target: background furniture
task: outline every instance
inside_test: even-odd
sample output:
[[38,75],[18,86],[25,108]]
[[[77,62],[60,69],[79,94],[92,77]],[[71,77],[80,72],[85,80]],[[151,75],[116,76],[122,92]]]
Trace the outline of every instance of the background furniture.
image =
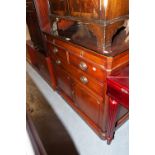
[[26,22],[29,30],[30,36],[35,48],[39,50],[40,52],[44,53],[43,51],[44,49],[44,45],[43,41],[42,34],[39,24],[37,15],[36,10],[34,3],[34,1],[32,0],[27,0],[26,3]]
[[44,78],[49,84],[51,84],[50,79],[48,67],[49,65],[47,50],[45,42],[45,39],[42,31],[41,30],[41,25],[39,15],[37,11],[37,7],[35,1],[33,0],[26,0],[26,21],[30,36],[30,39],[32,40],[27,40],[26,44],[27,52],[27,59]]

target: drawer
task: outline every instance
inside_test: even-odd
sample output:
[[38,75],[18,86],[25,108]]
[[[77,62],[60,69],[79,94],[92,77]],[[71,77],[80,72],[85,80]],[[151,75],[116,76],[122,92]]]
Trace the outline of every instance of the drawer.
[[84,86],[88,88],[100,96],[103,96],[105,91],[104,83],[102,83],[102,84],[97,81],[93,79],[89,76],[81,71],[70,65],[70,67],[66,67],[66,71],[67,69],[68,71],[72,77],[82,84]]
[[50,43],[48,43],[49,53],[50,57],[53,58],[57,58],[60,59],[58,58],[65,60],[63,61],[67,61],[67,58],[66,51],[61,48],[58,47]]
[[106,72],[99,66],[94,63],[87,60],[81,57],[79,57],[73,54],[69,54],[69,62],[77,68],[81,70],[81,71],[86,73],[95,79],[101,82],[105,81],[106,76]]

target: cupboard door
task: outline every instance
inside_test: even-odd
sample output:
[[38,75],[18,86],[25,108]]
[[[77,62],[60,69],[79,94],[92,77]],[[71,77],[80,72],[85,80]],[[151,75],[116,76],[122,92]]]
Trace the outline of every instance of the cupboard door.
[[81,111],[85,114],[96,124],[98,124],[99,119],[99,115],[100,105],[102,102],[102,100],[101,99],[94,96],[92,96],[94,95],[86,90],[87,89],[82,88],[79,84],[75,84],[77,85],[74,85],[74,92],[75,98],[74,96],[75,102]]
[[96,19],[99,18],[99,0],[69,0],[70,11],[72,16],[76,16],[80,17],[89,18],[91,19],[92,18]]
[[56,79],[58,88],[62,90],[66,95],[72,99],[72,80],[64,70],[58,66],[55,66],[56,75]]
[[67,15],[68,13],[68,9],[67,0],[49,0],[50,7],[51,11],[51,13],[59,15]]

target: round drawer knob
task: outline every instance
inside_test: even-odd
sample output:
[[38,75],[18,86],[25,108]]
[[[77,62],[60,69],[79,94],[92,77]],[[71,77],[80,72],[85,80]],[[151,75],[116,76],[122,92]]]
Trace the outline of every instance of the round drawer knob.
[[59,50],[55,47],[54,46],[53,53],[57,53],[58,51]]
[[56,60],[56,64],[61,64],[61,61],[60,60]]
[[86,63],[82,62],[80,62],[79,66],[81,70],[86,71],[87,69],[88,68]]
[[82,76],[81,78],[80,76],[80,80],[83,84],[87,84],[88,83],[88,79],[84,76]]

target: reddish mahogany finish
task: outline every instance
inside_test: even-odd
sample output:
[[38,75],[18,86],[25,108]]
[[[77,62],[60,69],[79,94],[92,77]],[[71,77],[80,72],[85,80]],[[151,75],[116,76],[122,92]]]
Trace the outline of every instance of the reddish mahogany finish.
[[[121,73],[121,70],[127,66],[129,62],[128,55],[128,28],[125,21],[128,19],[128,0],[109,0],[107,5],[105,5],[105,0],[63,0],[35,0],[35,5],[37,8],[37,13],[39,21],[39,24],[44,35],[44,43],[47,47],[46,51],[49,56],[45,59],[46,63],[46,68],[48,69],[53,89],[58,91],[59,93],[87,123],[102,139],[106,139],[110,143],[117,127],[121,125],[127,117],[126,112],[122,107],[128,107],[128,95],[123,93],[128,91],[126,85],[116,80],[113,80],[111,75],[115,75],[115,77],[120,77]],[[39,66],[45,61],[41,59],[40,56],[35,57],[35,52],[31,52],[32,61]],[[119,110],[120,115],[116,114]],[[105,94],[108,90],[108,96]]]
[[127,0],[107,0],[109,1],[103,0],[49,0],[51,7],[50,6],[51,12],[51,13],[59,15],[70,15],[76,17],[91,19],[104,19],[102,20],[109,19],[107,20],[113,19],[127,15],[129,14],[128,9],[129,1]]
[[56,80],[54,75],[54,73],[55,75],[54,70],[53,66],[49,57],[46,57],[46,60],[49,73],[51,81],[51,83],[53,90],[56,90],[56,85],[57,87]]
[[30,61],[33,65],[37,65],[37,61],[36,50],[32,42],[33,41],[28,40],[27,42],[26,40],[26,50],[29,56],[30,60]]
[[128,24],[129,4],[129,0],[60,0],[49,0],[50,8],[51,12],[50,17],[52,27],[51,31],[53,35],[62,37],[64,39],[68,39],[72,42],[80,45],[87,48],[103,54],[111,54],[111,51],[118,53],[122,52],[128,49]]
[[129,67],[125,67],[127,68],[121,70],[121,71],[122,72],[117,75],[113,76],[109,76],[107,80],[108,87],[107,91],[108,95],[109,96],[113,98],[118,101],[121,105],[128,109],[129,109]]
[[85,73],[86,73],[95,79],[100,82],[103,82],[105,79],[106,73],[102,67],[100,66],[99,66],[92,61],[85,59],[79,56],[72,53],[73,54],[69,54],[69,57],[70,63],[78,69],[79,69]]
[[[119,124],[119,122],[117,122],[118,108],[120,104],[128,110],[129,110],[129,78],[128,80],[129,74],[129,67],[127,66],[126,68],[122,69],[120,73],[114,76],[109,76],[107,80],[107,94],[109,97],[109,107],[108,114],[107,131],[107,136],[108,144],[110,143],[113,138],[115,130],[117,123]],[[126,119],[128,119],[128,112],[122,117],[122,121],[124,121]]]
[[85,91],[85,89],[79,85],[77,84],[75,84],[74,88],[75,102],[78,106],[80,110],[86,114],[94,123],[98,125],[99,121],[99,116],[100,104],[103,104],[103,100],[102,98],[98,98],[94,97],[94,96],[91,92],[87,91]]
[[30,33],[31,39],[35,47],[36,48],[40,49],[41,52],[45,52],[42,50],[44,49],[44,45],[42,33],[40,29],[39,22],[37,16],[36,9],[34,3],[34,1],[32,0],[27,0],[26,3],[26,20],[28,27]]
[[55,69],[56,73],[57,87],[63,91],[63,93],[64,91],[66,95],[71,99],[73,99],[72,90],[72,80],[68,74],[62,69],[58,66],[56,66]]
[[28,54],[30,58],[30,61],[33,66],[41,75],[51,86],[52,83],[52,87],[54,90],[56,86],[54,85],[56,85],[54,77],[53,76],[52,77],[53,73],[51,62],[49,58],[44,56],[44,54],[40,53],[40,50],[37,50],[34,46],[32,42],[33,41],[28,40],[26,43],[26,49]]
[[118,109],[118,102],[111,98],[109,98],[109,110],[108,117],[107,130],[107,134],[106,132],[107,138],[107,142],[109,145],[114,135],[115,126],[116,122],[116,118]]
[[50,32],[50,22],[48,14],[49,14],[48,5],[48,0],[34,0],[34,2],[35,4],[38,17],[39,23],[41,29],[42,31],[45,27],[47,31]]
[[[109,139],[107,135],[112,135],[113,131],[113,124],[110,125],[109,133],[107,133],[107,129],[106,124],[110,118],[109,114],[108,110],[110,106],[106,105],[110,102],[106,101],[105,103],[106,88],[107,84],[106,77],[111,74],[118,74],[123,67],[128,64],[128,51],[117,56],[113,57],[108,57],[99,55],[93,52],[70,43],[61,41],[61,39],[55,38],[46,34],[47,43],[49,50],[49,54],[51,57],[51,61],[53,65],[54,69],[56,73],[57,87],[61,94],[67,101],[71,101],[74,105],[73,107],[80,110],[84,115],[81,115],[91,127],[96,131],[97,127],[99,132],[98,134],[101,138],[105,139],[105,138]],[[80,81],[80,77],[85,76],[89,82],[84,83]],[[120,121],[119,125],[122,124],[122,115],[115,119],[116,121]],[[85,63],[85,65],[81,67],[80,65],[81,61]],[[92,69],[96,68],[95,71]],[[118,107],[119,110],[123,110],[121,109]],[[88,116],[84,118],[83,116]],[[109,109],[113,109],[112,107]],[[115,122],[115,120],[112,121]],[[96,124],[94,125],[91,124]]]

